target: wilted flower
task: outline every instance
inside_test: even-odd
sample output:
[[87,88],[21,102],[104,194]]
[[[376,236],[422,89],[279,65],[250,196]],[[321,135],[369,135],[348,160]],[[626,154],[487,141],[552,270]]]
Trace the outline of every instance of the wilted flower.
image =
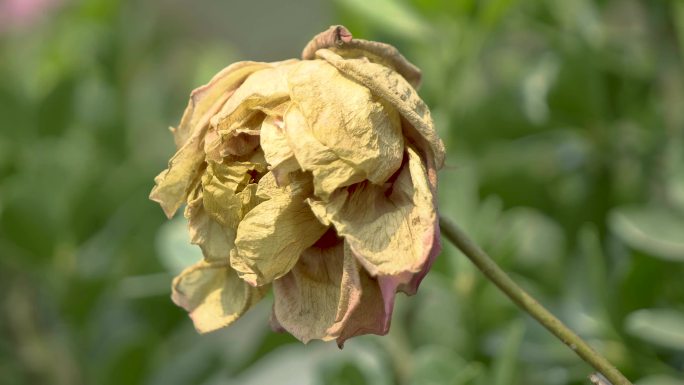
[[290,60],[272,63],[238,62],[222,70],[206,85],[194,90],[179,127],[173,130],[178,151],[158,178],[151,194],[170,218],[184,202],[192,243],[200,245],[205,259],[182,272],[173,282],[173,300],[188,311],[198,331],[208,332],[231,324],[262,298],[270,285],[275,292],[271,324],[276,330],[286,330],[305,343],[311,339],[336,340],[340,345],[351,336],[369,333],[384,334],[388,331],[396,291],[414,294],[440,248],[436,196],[436,170],[443,164],[444,148],[434,129],[428,108],[416,93],[421,73],[392,47],[381,43],[352,39],[345,27],[335,26],[317,36],[303,51],[303,60]]

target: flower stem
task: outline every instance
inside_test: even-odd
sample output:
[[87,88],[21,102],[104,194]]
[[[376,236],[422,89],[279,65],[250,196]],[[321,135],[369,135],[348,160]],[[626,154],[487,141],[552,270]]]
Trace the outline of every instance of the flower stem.
[[571,330],[512,280],[508,274],[502,270],[490,256],[486,253],[455,224],[447,218],[440,217],[440,224],[443,236],[448,239],[483,272],[486,277],[523,310],[529,314],[585,361],[599,372],[614,385],[632,385],[632,383],[605,358],[593,349],[580,337]]

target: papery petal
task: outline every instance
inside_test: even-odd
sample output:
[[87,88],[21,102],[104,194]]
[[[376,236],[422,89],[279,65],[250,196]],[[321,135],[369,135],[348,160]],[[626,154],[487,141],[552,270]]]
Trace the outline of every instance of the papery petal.
[[288,142],[292,144],[296,159],[302,169],[311,171],[314,178],[314,187],[316,195],[327,198],[338,187],[352,184],[364,180],[363,172],[340,159],[336,154],[313,137],[307,122],[298,107],[294,105],[289,108],[284,117]]
[[230,95],[227,94],[218,99],[213,106],[207,112],[198,125],[203,127],[197,129],[193,134],[176,153],[170,160],[167,168],[155,177],[155,185],[148,198],[159,203],[168,218],[171,218],[186,199],[191,190],[193,181],[198,177],[203,162],[205,158],[205,154],[203,150],[203,138],[210,116],[217,111]]
[[355,336],[367,334],[385,335],[389,331],[394,302],[394,295],[385,299],[378,280],[370,276],[362,266],[357,263],[357,272],[359,279],[361,296],[358,301],[358,305],[354,307],[348,316],[344,325],[336,339],[338,346],[342,348],[346,340]]
[[197,245],[201,248],[205,260],[209,262],[228,262],[230,250],[234,247],[235,231],[228,231],[222,226],[207,214],[203,204],[203,198],[201,194],[193,200],[189,201],[185,211],[185,215],[188,220],[188,225],[191,243]]
[[256,194],[257,184],[252,182],[252,172],[260,173],[265,171],[265,165],[251,162],[232,162],[228,164],[209,162],[202,179],[203,193],[203,204],[208,213],[215,221],[228,228],[235,230],[239,222],[249,210],[257,204]]
[[366,58],[372,62],[384,65],[393,69],[402,75],[416,90],[420,84],[421,78],[421,71],[404,57],[395,47],[385,43],[360,39],[353,39],[351,33],[344,26],[338,25],[333,25],[329,29],[318,34],[307,44],[302,53],[302,59],[307,60],[315,59],[317,50],[326,48],[331,50],[345,58],[357,58],[362,57]]
[[211,124],[221,133],[225,134],[236,128],[244,125],[254,114],[259,113],[263,114],[262,109],[267,108],[273,108],[289,99],[289,92],[287,82],[287,74],[298,61],[293,60],[272,64],[270,68],[262,69],[250,75],[225,104],[221,110],[211,120]]
[[236,249],[231,252],[231,265],[238,273],[242,279],[253,285],[261,285],[266,284],[288,273],[295,264],[303,251],[315,243],[327,229],[317,220],[304,200],[307,191],[298,186],[298,180],[293,183],[276,191],[277,195],[253,208],[243,219],[238,226],[236,241]]
[[220,132],[214,127],[210,127],[205,138],[205,144],[204,148],[207,159],[219,162],[225,157],[243,157],[253,152],[259,146],[260,138],[260,127],[266,115],[260,111],[255,111],[248,119],[239,125],[235,125],[229,130],[225,130]]
[[[395,110],[376,97],[365,87],[345,77],[332,66],[323,60],[300,62],[290,73],[288,79],[292,104],[285,118],[286,132],[296,158],[303,169],[313,172],[316,194],[325,197],[338,188],[366,179],[379,184],[384,182],[400,167],[403,154],[403,139],[399,116]],[[297,120],[287,118],[292,113],[300,114]],[[330,178],[330,174],[344,178]],[[347,169],[342,171],[333,170],[336,168]],[[301,122],[300,115],[306,123]]]
[[427,106],[418,95],[416,91],[406,79],[392,69],[385,66],[362,59],[346,59],[328,49],[320,49],[316,54],[331,64],[346,76],[369,88],[373,94],[385,100],[396,109],[409,124],[404,125],[405,135],[419,145],[422,153],[439,169],[443,165],[445,153],[444,145],[434,129],[430,112]]
[[306,344],[311,339],[333,340],[339,336],[353,310],[358,304],[361,298],[361,287],[356,262],[350,250],[344,247],[344,243],[340,240],[336,245],[325,247],[314,246],[305,250],[290,272],[273,282],[275,303],[273,311],[275,323]]
[[261,132],[260,139],[261,147],[264,152],[265,158],[279,185],[284,185],[289,182],[288,175],[292,172],[299,170],[301,168],[294,155],[284,131],[284,122],[282,116],[267,116],[264,120],[261,126]]
[[267,68],[271,65],[266,63],[244,61],[234,63],[220,71],[206,84],[192,91],[191,96],[178,128],[172,130],[174,134],[175,143],[179,149],[192,135],[195,130],[201,128],[197,125],[205,114],[220,97],[235,90],[249,74],[260,69]]
[[434,246],[434,234],[437,217],[433,193],[429,186],[426,172],[419,155],[411,147],[407,147],[408,159],[388,192],[387,187],[374,185],[365,182],[336,192],[328,202],[309,199],[308,201],[315,215],[325,224],[333,224],[340,236],[344,237],[365,268],[373,276],[421,272]]
[[201,333],[209,332],[227,326],[236,320],[264,296],[265,288],[255,288],[242,281],[234,271],[225,263],[217,263],[213,264],[202,261],[184,270],[184,271],[174,279],[172,286],[172,298],[175,303],[187,310],[197,330]]

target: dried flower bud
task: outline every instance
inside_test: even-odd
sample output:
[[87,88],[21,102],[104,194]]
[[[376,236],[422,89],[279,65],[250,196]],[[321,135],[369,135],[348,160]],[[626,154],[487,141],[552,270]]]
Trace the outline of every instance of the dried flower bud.
[[239,62],[219,72],[208,84],[193,91],[179,127],[173,130],[178,150],[169,163],[169,167],[157,177],[150,198],[160,203],[169,218],[185,202],[192,243],[200,245],[205,259],[182,272],[173,282],[173,300],[188,311],[198,331],[206,332],[229,325],[260,300],[269,286],[273,287],[275,300],[271,322],[275,330],[286,330],[305,343],[311,339],[336,340],[341,345],[348,338],[365,333],[384,334],[388,331],[396,291],[414,294],[440,248],[436,196],[436,170],[443,164],[444,148],[433,127],[430,112],[415,90],[420,80],[420,71],[388,44],[353,39],[343,26],[334,26],[315,37],[303,51],[303,59],[271,63]]

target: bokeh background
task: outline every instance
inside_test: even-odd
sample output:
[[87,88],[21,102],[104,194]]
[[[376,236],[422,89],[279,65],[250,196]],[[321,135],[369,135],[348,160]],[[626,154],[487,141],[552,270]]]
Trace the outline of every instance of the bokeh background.
[[683,385],[684,373],[684,1],[588,0],[410,0],[268,1],[0,0],[0,384],[113,384],[185,385],[252,384],[362,384],[541,385],[586,384],[591,369],[507,300],[448,244],[416,297],[399,297],[390,335],[353,338],[341,352],[332,344],[313,342],[304,346],[287,335],[272,333],[267,325],[269,298],[229,329],[204,336],[196,335],[186,314],[169,300],[170,277],[197,258],[198,250],[188,244],[183,217],[167,221],[158,206],[146,200],[154,178],[175,149],[167,126],[177,124],[191,90],[227,64],[241,59],[276,60],[297,56],[310,37],[332,24],[344,23],[357,37],[393,43],[425,72],[421,92],[448,147],[448,164],[441,172],[441,212],[459,222],[522,284],[640,385]]

